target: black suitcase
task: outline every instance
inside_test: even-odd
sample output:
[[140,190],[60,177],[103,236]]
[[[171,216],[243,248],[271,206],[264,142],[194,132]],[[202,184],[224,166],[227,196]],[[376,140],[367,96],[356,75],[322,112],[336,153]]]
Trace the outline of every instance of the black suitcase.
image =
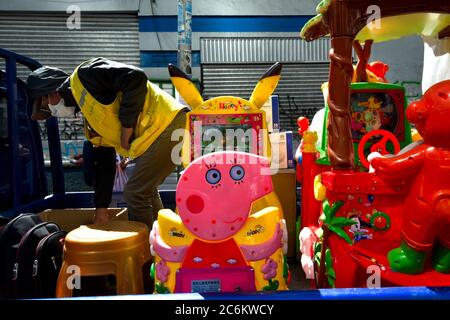
[[13,219],[1,228],[0,233],[0,298],[14,298],[14,293],[13,280],[18,246],[22,238],[27,232],[31,228],[42,222],[39,216],[33,213],[24,213],[26,214],[21,214]]
[[18,246],[16,256],[16,262],[14,266],[13,277],[13,285],[15,296],[18,298],[34,298],[38,297],[33,284],[33,267],[36,254],[36,250],[40,241],[47,236],[52,234],[60,230],[59,226],[52,222],[44,222],[30,228],[22,238]]
[[62,230],[51,233],[40,240],[37,246],[32,270],[33,284],[35,290],[35,297],[46,298],[55,297],[57,280],[62,263],[64,240],[68,232]]
[[8,218],[0,215],[0,233],[1,233],[4,226],[12,220]]

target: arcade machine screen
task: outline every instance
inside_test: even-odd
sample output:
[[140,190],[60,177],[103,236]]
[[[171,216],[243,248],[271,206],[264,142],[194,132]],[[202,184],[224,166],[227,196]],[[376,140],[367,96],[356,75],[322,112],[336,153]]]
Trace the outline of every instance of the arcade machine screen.
[[351,114],[352,118],[351,123],[352,136],[355,143],[360,141],[365,134],[374,130],[381,129],[391,132],[395,135],[399,141],[404,140],[404,98],[402,90],[385,90],[381,91],[371,90],[359,91],[353,90],[351,96]]
[[262,151],[261,144],[262,139],[260,136],[260,131],[262,127],[262,113],[254,113],[252,114],[191,114],[189,120],[189,124],[191,140],[191,160],[212,152],[224,150],[231,150],[244,152],[258,154]]

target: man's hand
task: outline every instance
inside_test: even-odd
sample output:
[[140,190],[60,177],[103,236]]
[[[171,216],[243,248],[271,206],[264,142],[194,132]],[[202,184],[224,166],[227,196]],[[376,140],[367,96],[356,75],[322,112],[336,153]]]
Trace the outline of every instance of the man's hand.
[[133,133],[133,128],[128,128],[122,127],[121,130],[121,145],[125,150],[129,150],[130,146],[130,139]]
[[120,161],[120,166],[122,170],[125,170],[130,161],[130,158],[126,157],[124,158]]

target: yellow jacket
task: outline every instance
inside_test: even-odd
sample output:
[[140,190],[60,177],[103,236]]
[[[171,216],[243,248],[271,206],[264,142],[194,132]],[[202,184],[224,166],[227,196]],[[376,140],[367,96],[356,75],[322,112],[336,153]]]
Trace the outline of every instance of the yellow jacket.
[[[118,117],[120,104],[122,97],[122,92],[118,93],[114,102],[107,105],[103,104],[98,101],[85,89],[78,76],[78,67],[70,77],[70,83],[71,91],[79,107],[85,118],[85,127],[84,131],[86,138],[96,146],[105,146],[114,147],[120,155],[135,158],[143,154],[159,136],[169,125],[178,113],[184,106],[179,103],[170,95],[149,81],[147,81],[147,93],[142,111],[139,115],[137,123],[134,129],[134,139],[131,144],[129,150],[122,149],[120,141],[121,135],[121,124]],[[89,129],[92,128],[95,132]]]

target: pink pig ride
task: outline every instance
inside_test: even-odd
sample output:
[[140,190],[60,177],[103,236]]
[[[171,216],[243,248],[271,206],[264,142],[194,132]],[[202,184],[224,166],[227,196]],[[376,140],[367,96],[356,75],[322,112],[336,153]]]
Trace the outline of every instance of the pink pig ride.
[[264,158],[245,153],[235,152],[209,154],[188,168],[178,184],[176,195],[177,208],[185,226],[198,238],[210,241],[224,240],[236,233],[244,224],[250,211],[250,206],[253,201],[262,197],[273,190],[268,161]]
[[[153,227],[150,237],[151,246],[159,261],[177,263],[180,269],[198,269],[207,270],[225,268],[243,268],[255,267],[255,275],[252,281],[257,283],[255,288],[262,287],[258,282],[269,281],[272,285],[272,280],[282,274],[283,262],[283,246],[287,239],[286,227],[278,208],[268,207],[252,215],[252,203],[274,192],[270,172],[270,165],[267,159],[253,154],[231,151],[208,154],[197,159],[188,166],[182,175],[178,184],[176,193],[177,215],[168,210],[160,211],[159,216]],[[186,243],[181,246],[178,238],[175,246],[170,244],[163,227],[168,220],[172,221],[171,229],[185,230],[183,238]],[[257,233],[264,233],[264,241],[255,241],[252,235],[261,236]],[[160,277],[156,274],[157,280],[166,280],[166,273]],[[258,261],[258,269],[251,264]]]

